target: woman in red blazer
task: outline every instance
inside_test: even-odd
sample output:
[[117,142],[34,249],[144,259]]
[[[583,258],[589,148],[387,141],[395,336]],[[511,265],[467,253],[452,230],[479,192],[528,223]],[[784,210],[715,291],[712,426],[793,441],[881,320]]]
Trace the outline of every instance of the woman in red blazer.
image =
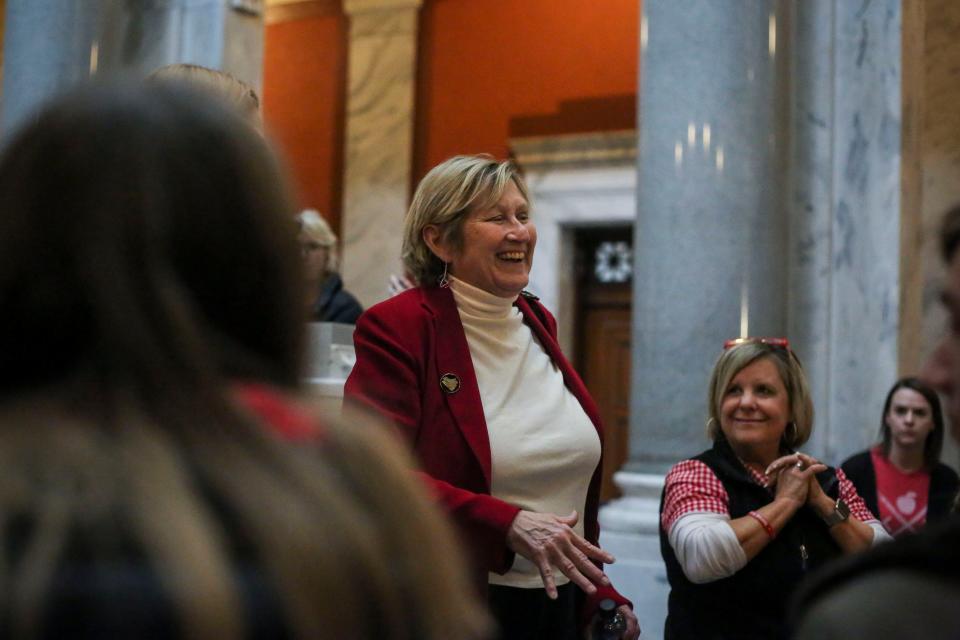
[[526,291],[536,238],[524,183],[513,165],[483,156],[457,156],[437,166],[420,183],[405,221],[402,259],[419,286],[368,309],[357,322],[354,338],[358,360],[345,385],[346,399],[371,407],[397,424],[419,458],[426,480],[459,527],[504,639],[576,639],[578,623],[589,619],[602,599],[613,599],[626,625],[621,638],[633,640],[641,633],[629,602],[612,588],[601,567],[614,559],[597,546],[599,530],[597,522],[602,434],[598,412],[582,381],[559,350],[554,317]]

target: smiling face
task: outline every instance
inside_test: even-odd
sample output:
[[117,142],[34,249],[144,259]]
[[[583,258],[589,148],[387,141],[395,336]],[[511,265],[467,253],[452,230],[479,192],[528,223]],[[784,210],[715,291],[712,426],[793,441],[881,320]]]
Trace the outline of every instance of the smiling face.
[[889,410],[885,418],[885,423],[890,432],[890,443],[892,448],[899,448],[905,450],[923,450],[927,438],[934,428],[934,423],[930,405],[924,396],[913,389],[901,388],[896,391],[892,397]]
[[496,204],[491,209],[477,209],[468,214],[463,226],[462,237],[462,246],[458,251],[447,246],[443,250],[448,254],[449,272],[460,280],[500,297],[515,297],[527,286],[537,237],[536,229],[529,216],[528,203],[514,182],[510,181]]
[[779,453],[781,439],[790,419],[790,404],[788,394],[775,363],[768,358],[760,358],[743,367],[731,380],[723,394],[720,405],[720,424],[722,432],[737,455],[748,462],[758,462],[766,465],[773,461]]

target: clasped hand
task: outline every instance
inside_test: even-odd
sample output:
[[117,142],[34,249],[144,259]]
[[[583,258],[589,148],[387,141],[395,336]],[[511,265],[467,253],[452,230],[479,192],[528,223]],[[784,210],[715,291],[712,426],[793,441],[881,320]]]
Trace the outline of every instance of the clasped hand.
[[817,473],[827,470],[827,466],[810,456],[802,453],[795,453],[779,458],[769,465],[766,471],[768,478],[768,486],[775,487],[775,497],[793,500],[800,506],[806,504],[815,505],[827,498],[815,476]]

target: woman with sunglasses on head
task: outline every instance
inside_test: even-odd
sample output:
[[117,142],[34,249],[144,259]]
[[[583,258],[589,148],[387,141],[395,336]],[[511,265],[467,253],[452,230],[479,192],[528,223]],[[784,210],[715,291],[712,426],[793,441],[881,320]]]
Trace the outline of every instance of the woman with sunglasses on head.
[[784,622],[788,598],[805,574],[834,557],[864,549],[887,535],[842,472],[833,470],[812,457],[795,450],[809,439],[813,424],[813,408],[804,372],[786,339],[740,339],[728,341],[714,368],[709,385],[707,430],[714,446],[701,454],[674,466],[666,477],[661,507],[661,546],[671,590],[664,638],[696,640],[734,638],[774,639],[787,637]]
[[958,475],[939,460],[945,431],[940,401],[935,391],[916,378],[908,377],[897,381],[886,396],[882,417],[879,444],[846,460],[841,467],[854,484],[872,512],[878,514],[884,526],[892,536],[918,532],[926,523],[942,519],[951,512],[958,490]]

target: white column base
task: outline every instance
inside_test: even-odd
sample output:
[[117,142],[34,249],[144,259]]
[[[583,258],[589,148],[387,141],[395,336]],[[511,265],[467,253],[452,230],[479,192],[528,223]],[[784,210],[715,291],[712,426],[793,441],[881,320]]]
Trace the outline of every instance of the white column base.
[[669,588],[659,546],[659,503],[664,477],[659,475],[624,472],[617,472],[613,478],[625,495],[601,508],[599,515],[601,530],[600,545],[616,557],[616,563],[607,567],[606,571],[617,590],[632,601],[643,631],[642,638],[646,640],[662,640]]

